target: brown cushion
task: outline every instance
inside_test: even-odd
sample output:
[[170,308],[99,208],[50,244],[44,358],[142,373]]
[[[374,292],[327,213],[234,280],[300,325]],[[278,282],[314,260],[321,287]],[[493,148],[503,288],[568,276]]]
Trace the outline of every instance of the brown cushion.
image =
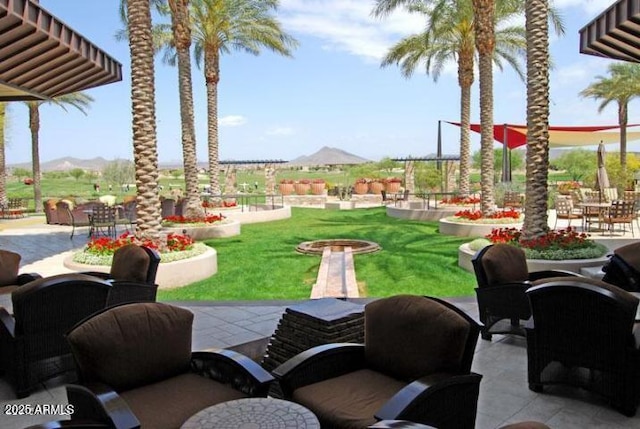
[[640,272],[640,242],[634,243],[624,246],[618,248],[614,250],[614,253],[624,260],[628,264],[636,270]]
[[139,246],[134,244],[130,244],[120,248],[114,253],[113,260],[110,272],[111,277],[116,280],[142,282],[146,282],[150,262],[149,257],[145,250]]
[[525,421],[527,422],[522,422],[511,424],[504,426],[500,427],[500,429],[549,429],[549,426],[539,422],[529,421]]
[[67,336],[80,373],[85,381],[98,381],[106,384],[118,391],[125,390],[151,383],[177,375],[188,370],[191,356],[191,339],[193,315],[190,311],[181,308],[159,303],[135,303],[112,308],[93,317],[71,331]]
[[7,286],[16,284],[19,271],[19,267],[21,256],[17,253],[5,250],[0,250],[0,286]]
[[484,253],[481,261],[487,277],[488,284],[491,285],[515,282],[522,282],[527,280],[529,275],[526,261],[526,257],[523,250],[511,245],[499,243],[492,246]]
[[470,328],[468,322],[454,311],[441,304],[420,296],[400,295],[371,302],[365,306],[365,358],[370,366],[397,378],[409,381],[437,372],[457,372],[462,358]]
[[190,416],[205,408],[223,402],[247,397],[243,393],[209,378],[192,373],[185,373],[153,384],[147,385],[121,393],[121,396],[126,402],[141,424],[141,428],[165,429],[172,429],[179,428]]
[[320,382],[305,386],[294,391],[292,400],[310,409],[318,418],[321,422],[323,427],[358,428],[364,428],[376,422],[374,415],[388,400],[407,384],[372,370],[364,369]]
[[597,279],[586,277],[553,277],[537,280],[532,282],[532,286],[535,286],[547,283],[554,282],[589,284],[591,285],[598,286],[612,292],[629,307],[634,307],[634,303],[637,305],[638,299],[620,287],[614,285]]

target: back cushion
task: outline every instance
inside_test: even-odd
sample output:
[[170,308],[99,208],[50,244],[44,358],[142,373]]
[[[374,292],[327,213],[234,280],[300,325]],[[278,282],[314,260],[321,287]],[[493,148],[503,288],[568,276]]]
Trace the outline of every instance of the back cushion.
[[441,372],[449,372],[458,373],[470,328],[468,322],[453,310],[441,304],[420,296],[400,295],[381,299],[365,305],[365,356],[368,363],[372,368],[403,380],[412,380],[425,375]]
[[104,383],[119,391],[127,390],[139,386],[153,383],[187,371],[190,364],[193,314],[188,310],[160,303],[135,303],[112,308],[93,317],[72,330],[67,337],[83,381],[87,382],[96,381]]
[[118,280],[139,282],[143,283],[147,281],[147,274],[150,262],[149,257],[145,250],[139,246],[134,244],[129,244],[117,250],[114,254],[110,274],[114,280]]
[[523,250],[514,246],[500,243],[492,246],[485,253],[482,258],[482,264],[486,273],[488,284],[491,285],[515,282],[522,282],[527,280],[529,275],[526,261],[526,257]]
[[640,271],[640,243],[633,243],[628,245],[620,247],[614,250],[614,253],[624,260],[628,264],[637,271]]
[[12,252],[4,250],[0,250],[0,286],[15,285],[17,280],[19,269],[19,265],[21,258],[19,254]]

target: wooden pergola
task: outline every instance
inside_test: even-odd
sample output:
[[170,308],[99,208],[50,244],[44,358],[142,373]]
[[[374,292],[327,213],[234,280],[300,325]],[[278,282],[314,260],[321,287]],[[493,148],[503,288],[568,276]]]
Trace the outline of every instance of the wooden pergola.
[[429,155],[418,157],[392,158],[392,161],[401,162],[405,162],[405,189],[412,193],[414,192],[415,188],[414,171],[415,167],[414,162],[417,161],[436,162],[438,170],[441,172],[441,190],[444,192],[448,192],[451,185],[452,179],[455,175],[455,163],[460,161],[460,155],[436,155],[432,154]]

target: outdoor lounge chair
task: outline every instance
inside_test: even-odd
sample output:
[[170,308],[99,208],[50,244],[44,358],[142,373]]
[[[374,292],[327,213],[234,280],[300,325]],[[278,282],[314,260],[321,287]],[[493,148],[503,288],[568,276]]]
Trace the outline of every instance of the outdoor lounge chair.
[[530,389],[536,392],[542,392],[545,385],[559,383],[583,388],[603,396],[614,408],[627,416],[635,415],[640,398],[640,325],[634,323],[639,300],[619,287],[594,279],[586,278],[555,278],[542,282],[527,291],[532,311],[532,320],[527,328],[528,379]]
[[19,287],[41,277],[38,273],[25,273],[19,274],[19,266],[21,258],[20,254],[6,250],[0,250],[0,294],[10,294]]
[[160,256],[156,250],[147,247],[134,244],[129,244],[117,249],[114,253],[110,273],[91,271],[82,273],[110,281],[112,288],[109,295],[108,306],[128,302],[156,302],[157,286],[155,280],[160,260]]
[[483,376],[470,372],[480,326],[474,320],[454,306],[438,299],[420,296],[400,295],[374,301],[365,306],[365,344],[345,343],[321,345],[298,354],[275,369],[273,373],[279,381],[285,398],[301,404],[312,411],[320,421],[323,428],[362,428],[374,424],[379,420],[407,420],[434,426],[441,429],[472,429],[475,423],[480,380]]
[[206,407],[230,400],[254,396],[266,396],[273,377],[248,357],[229,350],[210,352],[191,352],[193,314],[188,310],[162,303],[133,303],[110,308],[92,316],[76,326],[68,333],[67,338],[77,364],[81,385],[67,385],[68,402],[75,407],[70,424],[77,420],[80,425],[90,422],[113,428],[179,428],[189,417]]
[[39,382],[75,370],[68,346],[63,335],[79,321],[106,306],[107,298],[111,285],[94,277],[80,274],[64,274],[55,276],[37,279],[15,290],[12,294],[13,316],[0,306],[0,352],[3,369],[14,388],[18,398],[26,397]]
[[487,246],[477,252],[472,259],[475,274],[478,286],[475,290],[479,309],[479,316],[482,323],[482,338],[490,341],[493,334],[506,334],[525,335],[524,327],[521,322],[528,320],[531,316],[529,303],[524,292],[531,286],[531,282],[542,278],[564,276],[580,276],[573,272],[557,270],[546,270],[529,273],[524,251],[512,245],[499,243]]
[[640,292],[640,243],[636,242],[615,249],[608,262],[603,268],[605,274],[602,280],[608,283],[613,284],[625,290],[632,292]]

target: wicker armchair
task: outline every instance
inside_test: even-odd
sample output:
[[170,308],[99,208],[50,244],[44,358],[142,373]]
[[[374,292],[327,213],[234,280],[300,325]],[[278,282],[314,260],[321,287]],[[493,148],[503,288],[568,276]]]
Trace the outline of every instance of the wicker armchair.
[[111,268],[109,273],[90,271],[82,274],[92,275],[111,282],[112,288],[109,295],[108,306],[128,302],[156,302],[157,286],[155,282],[157,272],[160,261],[160,256],[156,250],[143,246],[129,244],[120,248],[114,253]]
[[36,273],[19,273],[19,266],[21,258],[20,254],[6,250],[0,250],[0,295],[9,294],[11,293],[19,287],[32,281],[42,277]]
[[94,315],[76,326],[68,333],[67,338],[77,364],[81,385],[67,385],[68,402],[74,406],[74,413],[69,424],[73,426],[76,420],[81,426],[90,422],[114,428],[177,428],[198,411],[212,405],[230,400],[253,396],[266,396],[273,377],[248,357],[228,350],[213,352],[191,352],[193,314],[188,310],[160,303],[133,303],[110,308]]
[[525,291],[531,286],[531,282],[543,278],[563,276],[580,276],[572,272],[557,270],[548,270],[533,272],[528,271],[525,253],[522,249],[506,244],[493,244],[485,247],[477,252],[472,259],[475,274],[478,286],[475,290],[478,304],[480,321],[483,323],[481,337],[486,340],[491,340],[493,334],[512,334],[524,336],[525,332],[522,322],[532,317]]
[[56,276],[41,278],[20,287],[12,293],[13,316],[0,306],[0,353],[2,357],[2,365],[19,398],[28,396],[33,387],[39,382],[64,373],[75,370],[68,346],[63,335],[79,321],[91,314],[105,307],[110,287],[108,283],[91,276],[79,274],[63,274]]
[[609,401],[614,408],[627,416],[635,415],[640,398],[640,326],[634,323],[639,300],[620,288],[598,280],[587,278],[554,278],[533,287],[526,292],[531,304],[533,318],[527,330],[528,380],[530,389],[542,393],[544,384],[566,384],[584,388],[599,394]]
[[605,275],[602,280],[631,292],[640,292],[640,243],[636,242],[628,245],[617,248],[610,257],[609,261],[603,268]]
[[418,296],[400,295],[375,301],[365,306],[365,344],[342,343],[317,346],[295,356],[275,369],[273,373],[279,381],[284,397],[299,403],[313,411],[325,428],[367,427],[379,420],[407,420],[446,429],[451,428],[461,429],[474,428],[481,375],[470,371],[479,332],[479,325],[459,309],[441,300]]

